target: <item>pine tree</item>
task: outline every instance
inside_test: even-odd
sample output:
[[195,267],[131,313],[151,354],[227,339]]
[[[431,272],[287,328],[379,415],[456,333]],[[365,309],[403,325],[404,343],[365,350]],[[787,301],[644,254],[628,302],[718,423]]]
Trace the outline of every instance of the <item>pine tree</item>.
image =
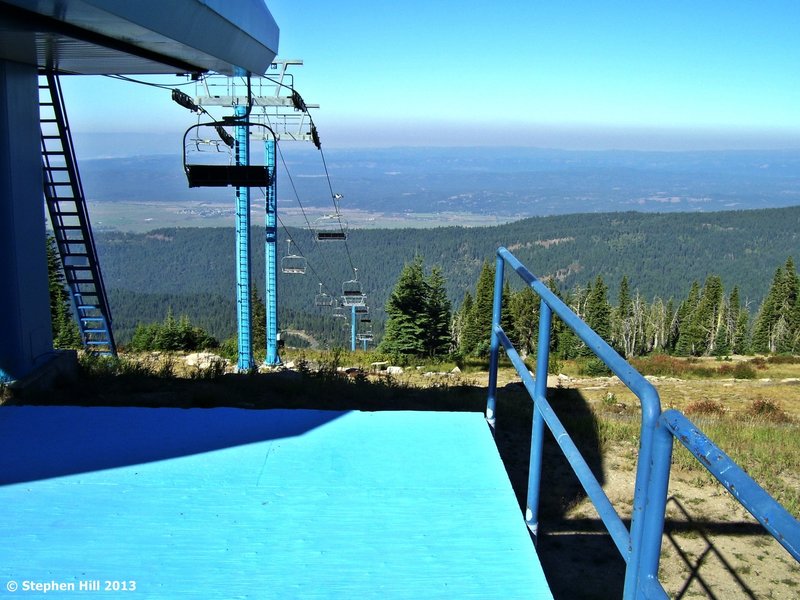
[[[582,341],[575,334],[554,312],[552,316],[550,342],[551,346],[550,349],[552,355],[565,359],[575,358],[584,346]],[[566,296],[562,295],[557,286],[555,280],[551,278],[548,280],[547,285],[551,292],[564,302],[568,307],[573,303],[568,293]]]
[[623,276],[620,285],[618,296],[617,306],[613,313],[612,336],[611,340],[616,350],[626,357],[633,355],[633,324],[631,320],[632,307],[628,280],[627,276]]
[[528,285],[521,290],[512,294],[508,309],[513,319],[513,323],[508,336],[520,353],[524,355],[534,352],[537,344],[539,309],[539,298]]
[[513,316],[510,309],[511,301],[513,294],[510,283],[507,279],[503,285],[501,301],[501,305],[500,326],[507,334],[513,330]]
[[798,339],[800,336],[800,312],[798,312],[798,306],[800,306],[800,276],[798,276],[792,257],[789,256],[784,266],[784,282],[782,298],[781,310],[786,322],[787,333],[780,341],[777,352],[794,352],[800,350],[798,343]]
[[173,317],[171,306],[163,323],[159,329],[155,341],[155,349],[163,351],[176,351],[182,348],[177,320]]
[[425,351],[425,335],[430,326],[430,319],[427,313],[428,305],[427,285],[424,278],[422,256],[417,256],[413,262],[405,265],[386,304],[387,321],[383,339],[379,347],[379,351],[395,356],[422,356]]
[[50,302],[51,326],[54,348],[77,349],[83,345],[77,323],[73,317],[69,293],[66,290],[62,267],[58,254],[54,236],[47,236],[46,252],[48,269],[48,283]]
[[599,274],[592,285],[586,298],[585,309],[585,321],[600,337],[607,341],[611,339],[611,308],[607,298],[608,289],[602,278]]
[[800,280],[794,266],[793,260],[789,256],[784,267],[780,267],[776,270],[770,289],[759,310],[753,329],[752,347],[755,352],[790,352],[797,348],[796,340],[800,326],[800,312],[797,306],[800,289]]
[[256,354],[266,354],[266,308],[264,303],[258,293],[255,286],[252,286],[250,302],[251,308],[251,345],[252,351]]
[[466,317],[462,331],[462,343],[460,349],[463,355],[472,354],[480,356],[488,355],[491,331],[494,279],[494,267],[485,261],[483,265],[477,282],[474,302],[469,313]]
[[430,324],[426,333],[426,354],[431,357],[445,355],[450,351],[452,340],[450,332],[451,328],[451,303],[447,295],[445,278],[440,267],[434,267],[426,282],[427,292],[427,311]]
[[700,290],[699,283],[695,280],[692,284],[689,294],[686,300],[682,302],[678,309],[676,317],[678,333],[675,344],[675,353],[681,356],[693,355],[696,342],[695,337],[696,333],[693,328],[692,313],[699,301],[700,295]]

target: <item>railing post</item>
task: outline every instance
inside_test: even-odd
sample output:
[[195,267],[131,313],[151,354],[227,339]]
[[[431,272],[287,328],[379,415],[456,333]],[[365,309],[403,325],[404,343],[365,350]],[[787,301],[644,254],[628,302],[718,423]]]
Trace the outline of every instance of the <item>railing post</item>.
[[640,572],[642,552],[646,530],[644,516],[650,500],[649,495],[651,478],[653,477],[654,445],[661,412],[659,396],[653,387],[649,386],[638,394],[641,402],[642,410],[639,450],[637,462],[630,530],[631,545],[626,560],[627,564],[623,596],[625,600],[640,597],[637,582]]
[[673,436],[660,418],[654,432],[652,454],[652,467],[647,488],[647,502],[642,519],[642,538],[638,547],[634,546],[633,551],[639,557],[631,562],[635,565],[639,565],[635,574],[635,590],[625,589],[626,597],[644,597],[643,591],[652,583],[658,581],[658,570],[664,525],[673,445]]
[[550,339],[552,320],[552,312],[550,307],[543,299],[540,304],[540,314],[537,347],[537,358],[535,380],[535,388],[529,470],[528,493],[525,518],[528,526],[533,536],[534,544],[538,544],[539,507],[541,492],[541,478],[545,425],[543,417],[537,402],[541,398],[546,398]]
[[489,380],[486,413],[486,420],[493,429],[495,425],[497,373],[498,367],[500,341],[496,331],[500,327],[502,304],[502,295],[505,263],[500,251],[505,249],[501,247],[497,252],[494,289],[490,346]]

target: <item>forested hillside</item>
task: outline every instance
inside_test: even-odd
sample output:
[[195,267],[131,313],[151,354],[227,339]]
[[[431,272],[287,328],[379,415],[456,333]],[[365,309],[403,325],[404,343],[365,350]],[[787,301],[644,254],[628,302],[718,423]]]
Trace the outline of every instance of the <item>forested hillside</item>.
[[[737,285],[744,305],[754,312],[767,292],[775,270],[800,248],[800,207],[776,209],[703,213],[648,214],[631,212],[537,217],[495,227],[350,231],[348,242],[350,257],[341,243],[313,244],[311,232],[294,228],[288,231],[313,268],[304,275],[279,275],[279,299],[281,327],[328,329],[333,336],[341,329],[312,305],[320,281],[329,294],[340,295],[342,282],[353,277],[350,258],[367,293],[374,323],[383,322],[385,301],[404,264],[421,254],[426,264],[442,266],[449,296],[456,306],[474,285],[482,264],[501,244],[509,248],[538,275],[554,277],[562,289],[585,284],[601,274],[613,296],[623,276],[627,276],[631,289],[638,289],[644,297],[683,297],[694,280],[703,282],[709,274],[719,275],[727,289]],[[199,228],[195,229],[163,229],[144,234],[105,232],[97,235],[97,243],[118,331],[125,334],[139,321],[162,320],[169,305],[176,315],[184,313],[219,338],[233,333],[234,233],[232,228]],[[253,228],[253,277],[263,297],[264,267],[263,228]],[[286,231],[280,231],[279,249],[285,248]]]

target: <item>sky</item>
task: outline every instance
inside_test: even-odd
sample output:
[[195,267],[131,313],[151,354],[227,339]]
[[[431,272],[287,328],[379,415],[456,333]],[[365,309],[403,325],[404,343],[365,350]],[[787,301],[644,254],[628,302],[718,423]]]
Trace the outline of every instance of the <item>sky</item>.
[[[575,149],[627,149],[660,150],[756,148],[800,148],[800,0],[585,1],[581,0],[409,0],[393,3],[370,0],[267,0],[267,4],[280,29],[280,58],[303,58],[304,66],[295,69],[295,86],[307,102],[321,105],[313,114],[325,146],[529,146]],[[168,91],[96,77],[80,77],[64,83],[72,127],[77,133],[130,131],[160,133],[182,130],[192,124],[189,113],[171,102]],[[181,82],[181,78],[170,76],[160,82]]]

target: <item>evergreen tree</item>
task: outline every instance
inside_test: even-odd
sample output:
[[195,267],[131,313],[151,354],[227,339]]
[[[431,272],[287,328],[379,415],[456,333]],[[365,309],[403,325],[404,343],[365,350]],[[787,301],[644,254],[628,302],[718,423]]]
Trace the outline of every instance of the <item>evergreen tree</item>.
[[[552,354],[563,359],[575,358],[578,354],[581,348],[584,347],[583,343],[574,333],[554,312],[552,316],[550,342],[551,346],[550,349]],[[551,278],[548,280],[547,285],[551,292],[564,302],[567,306],[571,306],[571,299],[569,295],[563,296],[557,286],[555,280]]]
[[202,350],[208,348],[218,346],[217,341],[200,327],[193,326],[187,315],[182,315],[176,321],[170,308],[167,315],[162,323],[138,324],[128,347],[135,351],[165,351],[169,352]]
[[781,310],[785,317],[787,330],[786,335],[781,339],[776,352],[795,352],[800,351],[800,344],[798,344],[798,338],[800,338],[800,313],[798,307],[800,307],[800,276],[798,276],[792,257],[789,256],[784,266],[784,284],[782,292],[782,299]]
[[474,301],[470,312],[466,317],[462,332],[462,344],[460,349],[463,354],[472,354],[480,356],[487,356],[489,349],[489,343],[491,331],[491,325],[493,298],[494,276],[494,267],[485,260],[478,279]]
[[250,302],[251,308],[251,347],[254,354],[266,353],[266,308],[264,303],[258,293],[255,286],[252,286]]
[[529,354],[535,351],[537,341],[539,312],[539,298],[528,285],[518,292],[512,294],[508,309],[513,320],[512,326],[508,335],[522,356]]
[[699,302],[700,294],[700,290],[699,283],[695,280],[693,282],[687,299],[682,302],[678,309],[676,317],[678,334],[675,346],[675,353],[681,356],[693,355],[696,342],[696,333],[693,328],[692,312]]
[[600,337],[607,341],[611,340],[611,307],[608,301],[607,295],[608,289],[602,278],[599,274],[590,289],[586,298],[585,309],[585,321]]
[[427,312],[428,306],[428,293],[423,271],[422,256],[417,256],[413,262],[405,265],[391,294],[386,305],[387,321],[384,336],[379,347],[379,351],[396,356],[422,356],[425,352],[425,341],[426,333],[430,327],[430,318]]
[[791,352],[798,349],[797,343],[798,331],[800,327],[800,310],[797,306],[800,287],[800,282],[792,258],[789,256],[784,267],[780,267],[776,270],[771,287],[760,308],[753,329],[752,347],[755,352]]
[[628,279],[626,274],[621,281],[618,296],[617,306],[613,313],[612,336],[611,340],[615,349],[626,357],[633,355],[633,324],[631,319],[632,309],[632,305]]
[[452,343],[451,332],[451,303],[447,295],[445,278],[440,267],[434,267],[426,282],[427,292],[427,311],[430,324],[426,334],[426,355],[433,357],[449,353]]
[[131,350],[140,352],[156,350],[156,340],[160,327],[159,323],[143,324],[137,324],[131,341],[128,346]]
[[732,329],[731,323],[732,319],[730,303],[723,300],[720,312],[719,327],[718,325],[713,344],[713,354],[717,356],[726,356],[732,353],[732,334],[735,329],[735,324]]
[[83,345],[77,323],[73,317],[72,312],[70,297],[65,287],[63,272],[54,237],[47,235],[46,250],[48,273],[48,283],[50,303],[51,325],[54,348],[77,349]]

